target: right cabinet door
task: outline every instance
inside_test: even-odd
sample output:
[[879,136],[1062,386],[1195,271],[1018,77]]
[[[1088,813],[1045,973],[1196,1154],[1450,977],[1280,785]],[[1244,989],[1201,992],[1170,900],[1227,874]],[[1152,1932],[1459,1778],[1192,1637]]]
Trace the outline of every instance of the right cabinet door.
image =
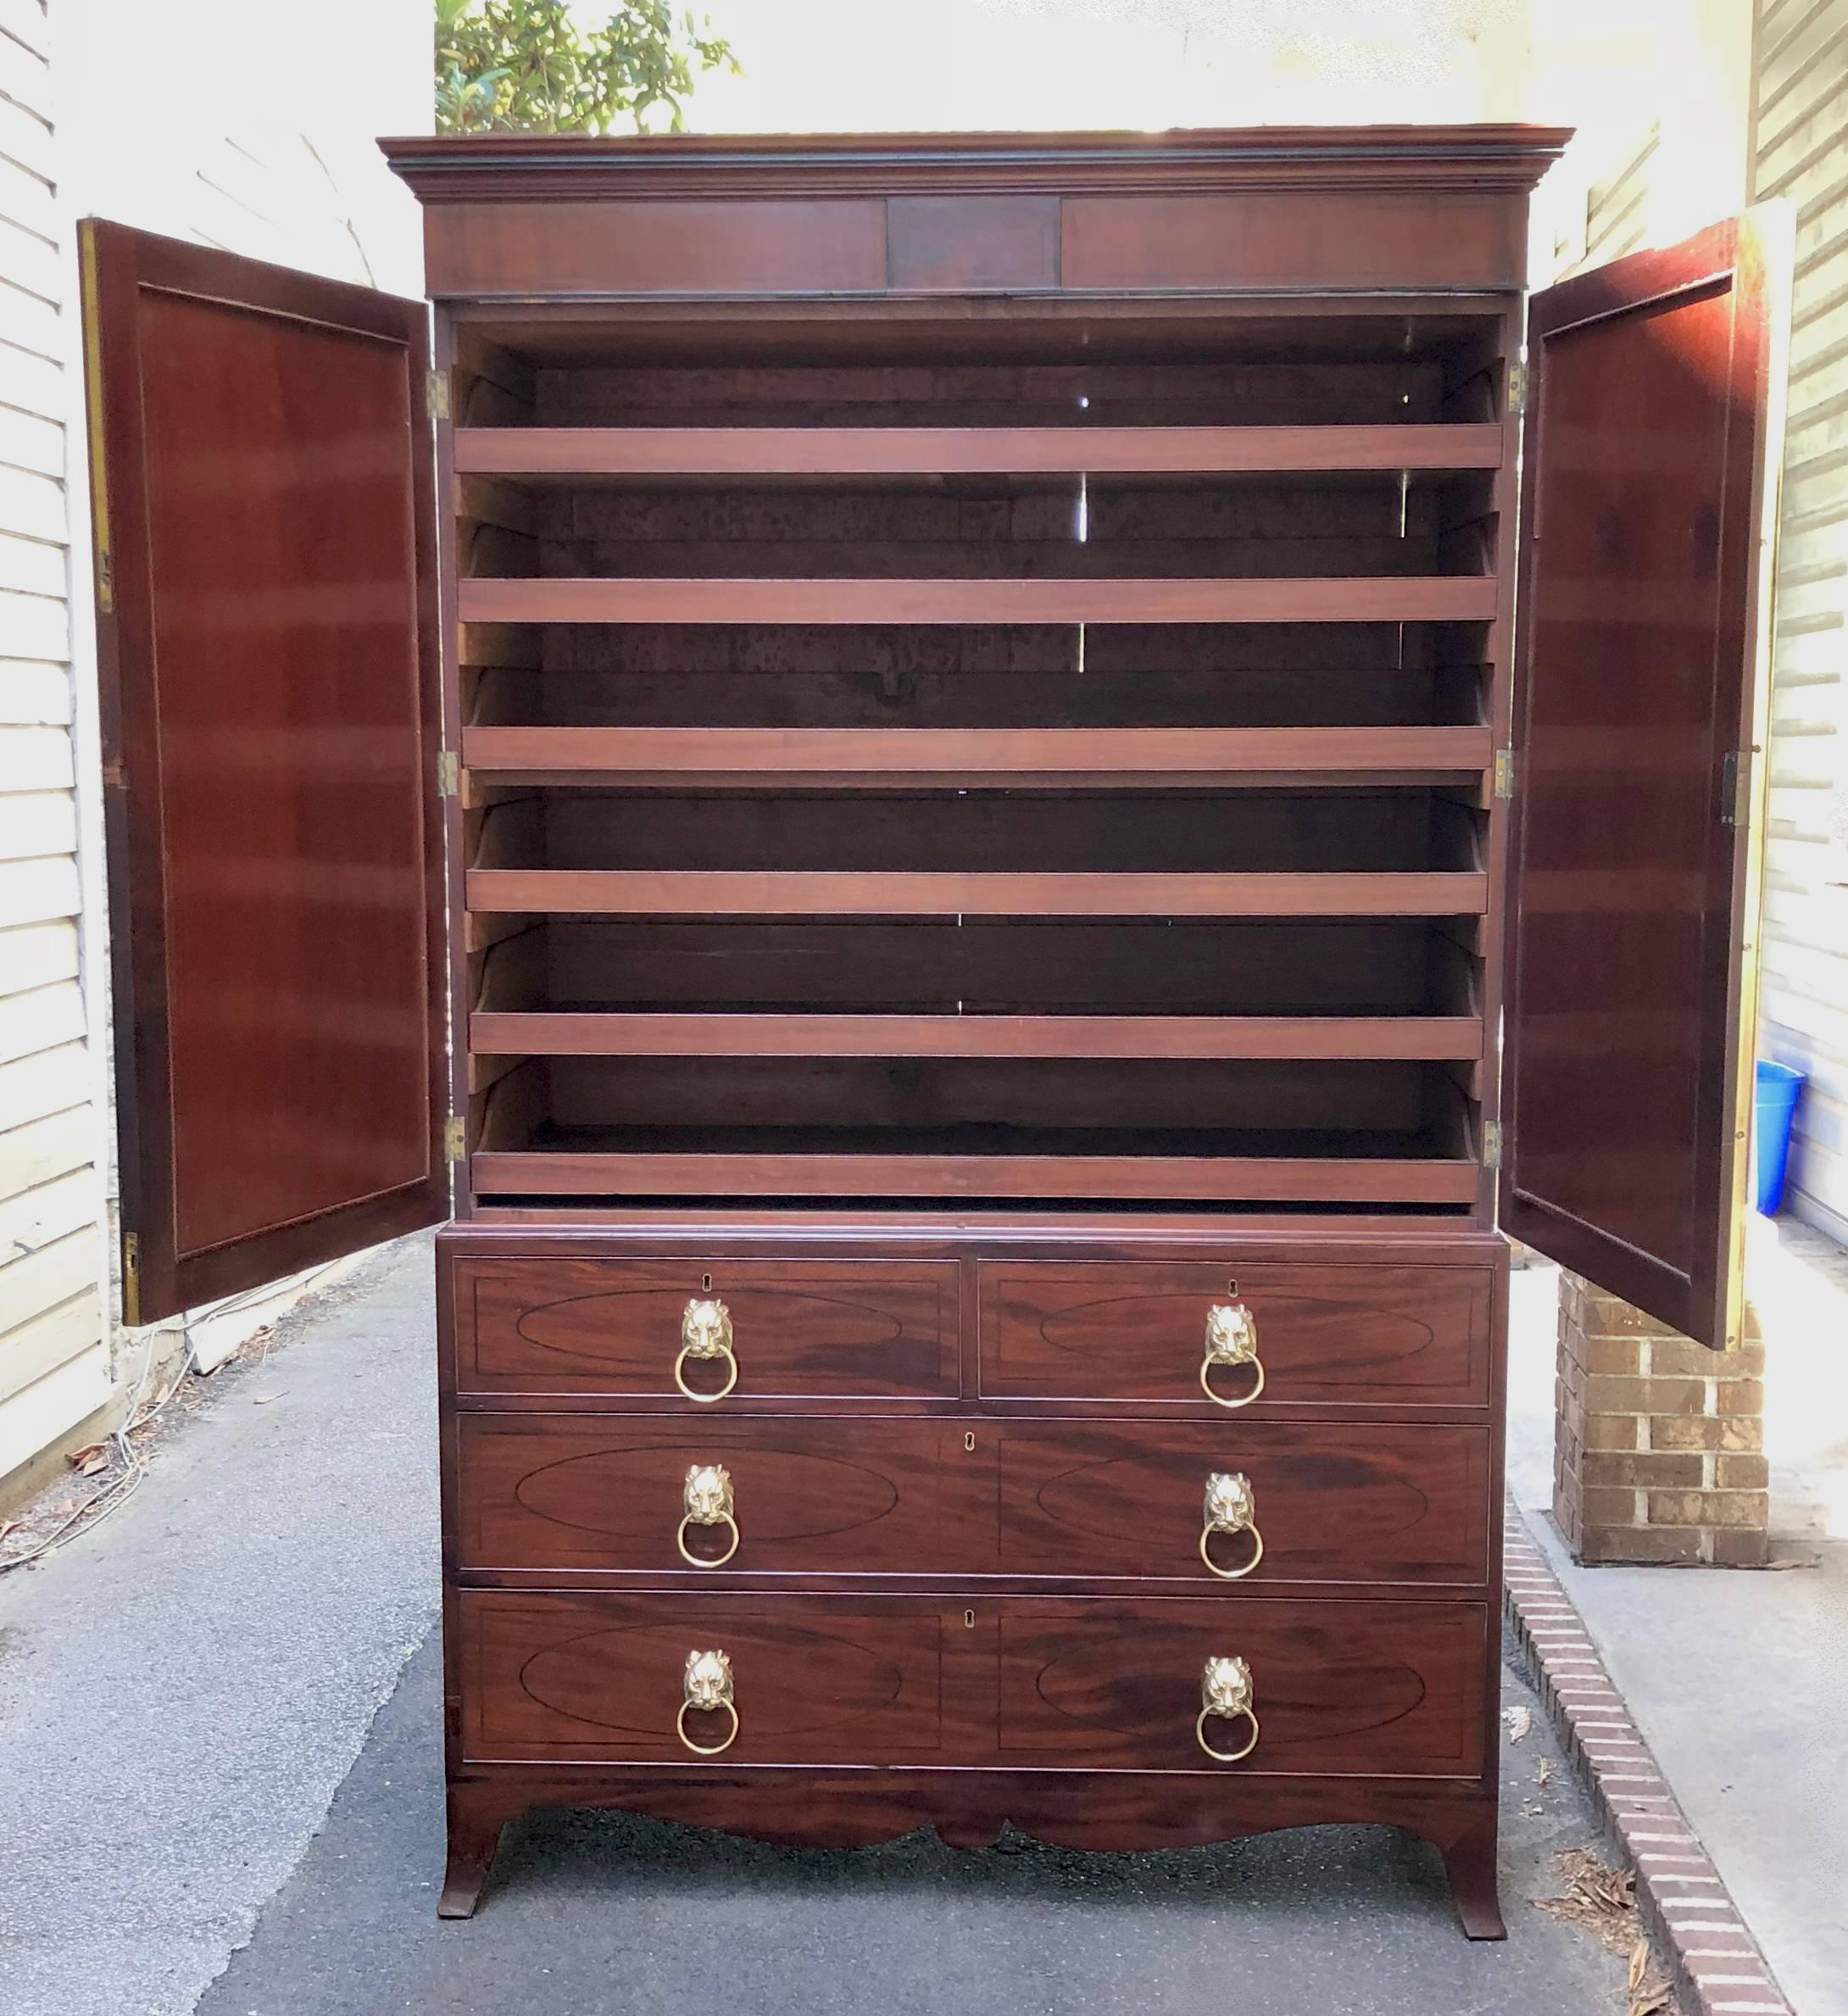
[[1505,1229],[1693,1338],[1718,1347],[1736,1338],[1752,1055],[1760,818],[1763,784],[1769,591],[1790,281],[1789,213],[1767,206],[1665,250],[1643,252],[1562,282],[1532,301],[1523,466],[1506,964],[1500,1219]]

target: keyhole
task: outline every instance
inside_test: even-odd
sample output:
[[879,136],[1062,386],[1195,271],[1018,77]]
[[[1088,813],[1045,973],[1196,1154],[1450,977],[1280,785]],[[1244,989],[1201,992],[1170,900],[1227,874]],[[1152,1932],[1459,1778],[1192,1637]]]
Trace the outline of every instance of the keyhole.
[[703,1294],[710,1294],[713,1286],[712,1276],[709,1273],[703,1273],[701,1277],[701,1289]]
[[965,1610],[963,1620],[966,1629],[973,1629],[976,1623],[976,1614],[973,1610]]
[[964,1445],[966,1451],[972,1452],[976,1450],[976,1436],[972,1431],[966,1433],[964,1440]]
[[1235,1297],[1238,1292],[1238,1286],[1236,1278],[1228,1278],[1227,1293]]

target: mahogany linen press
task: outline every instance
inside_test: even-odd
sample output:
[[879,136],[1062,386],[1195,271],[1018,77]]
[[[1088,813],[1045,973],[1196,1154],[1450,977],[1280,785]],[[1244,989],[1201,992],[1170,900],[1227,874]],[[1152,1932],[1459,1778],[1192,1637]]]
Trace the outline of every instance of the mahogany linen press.
[[1395,1824],[1436,1844],[1470,1935],[1500,1935],[1495,1881],[1506,1230],[1716,1347],[1736,1334],[1760,637],[1778,344],[1776,232],[1756,216],[1523,296],[1528,195],[1566,136],[1489,126],[1077,136],[402,139],[383,146],[425,208],[427,307],[97,222],[83,231],[129,1322],[147,1321],[437,1220],[450,1859],[440,1910],[471,1912],[504,1821],[533,1803],[606,1805],[785,1841],[865,1843],[926,1824],[971,1847],[1011,1823],[1050,1842],[1123,1850],[1326,1821]]

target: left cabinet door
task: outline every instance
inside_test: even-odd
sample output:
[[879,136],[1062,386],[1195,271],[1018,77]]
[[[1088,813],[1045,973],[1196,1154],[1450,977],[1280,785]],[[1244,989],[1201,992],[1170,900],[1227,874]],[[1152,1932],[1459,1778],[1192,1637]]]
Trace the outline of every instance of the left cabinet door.
[[437,770],[442,737],[431,432],[425,405],[428,345],[426,305],[91,220],[81,226],[126,1308],[129,1322],[150,1322],[436,1221],[448,1211],[443,875]]

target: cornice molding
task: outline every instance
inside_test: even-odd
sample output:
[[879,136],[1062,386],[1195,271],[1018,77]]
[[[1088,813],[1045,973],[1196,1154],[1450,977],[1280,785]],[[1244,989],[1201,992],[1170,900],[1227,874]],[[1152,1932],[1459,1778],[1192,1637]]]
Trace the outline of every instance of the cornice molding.
[[1176,193],[1247,190],[1401,189],[1455,192],[1530,190],[1564,148],[1571,130],[1512,125],[1276,128],[1149,133],[580,136],[542,135],[425,136],[381,139],[387,163],[425,203],[677,197],[754,198],[882,197],[938,193]]

